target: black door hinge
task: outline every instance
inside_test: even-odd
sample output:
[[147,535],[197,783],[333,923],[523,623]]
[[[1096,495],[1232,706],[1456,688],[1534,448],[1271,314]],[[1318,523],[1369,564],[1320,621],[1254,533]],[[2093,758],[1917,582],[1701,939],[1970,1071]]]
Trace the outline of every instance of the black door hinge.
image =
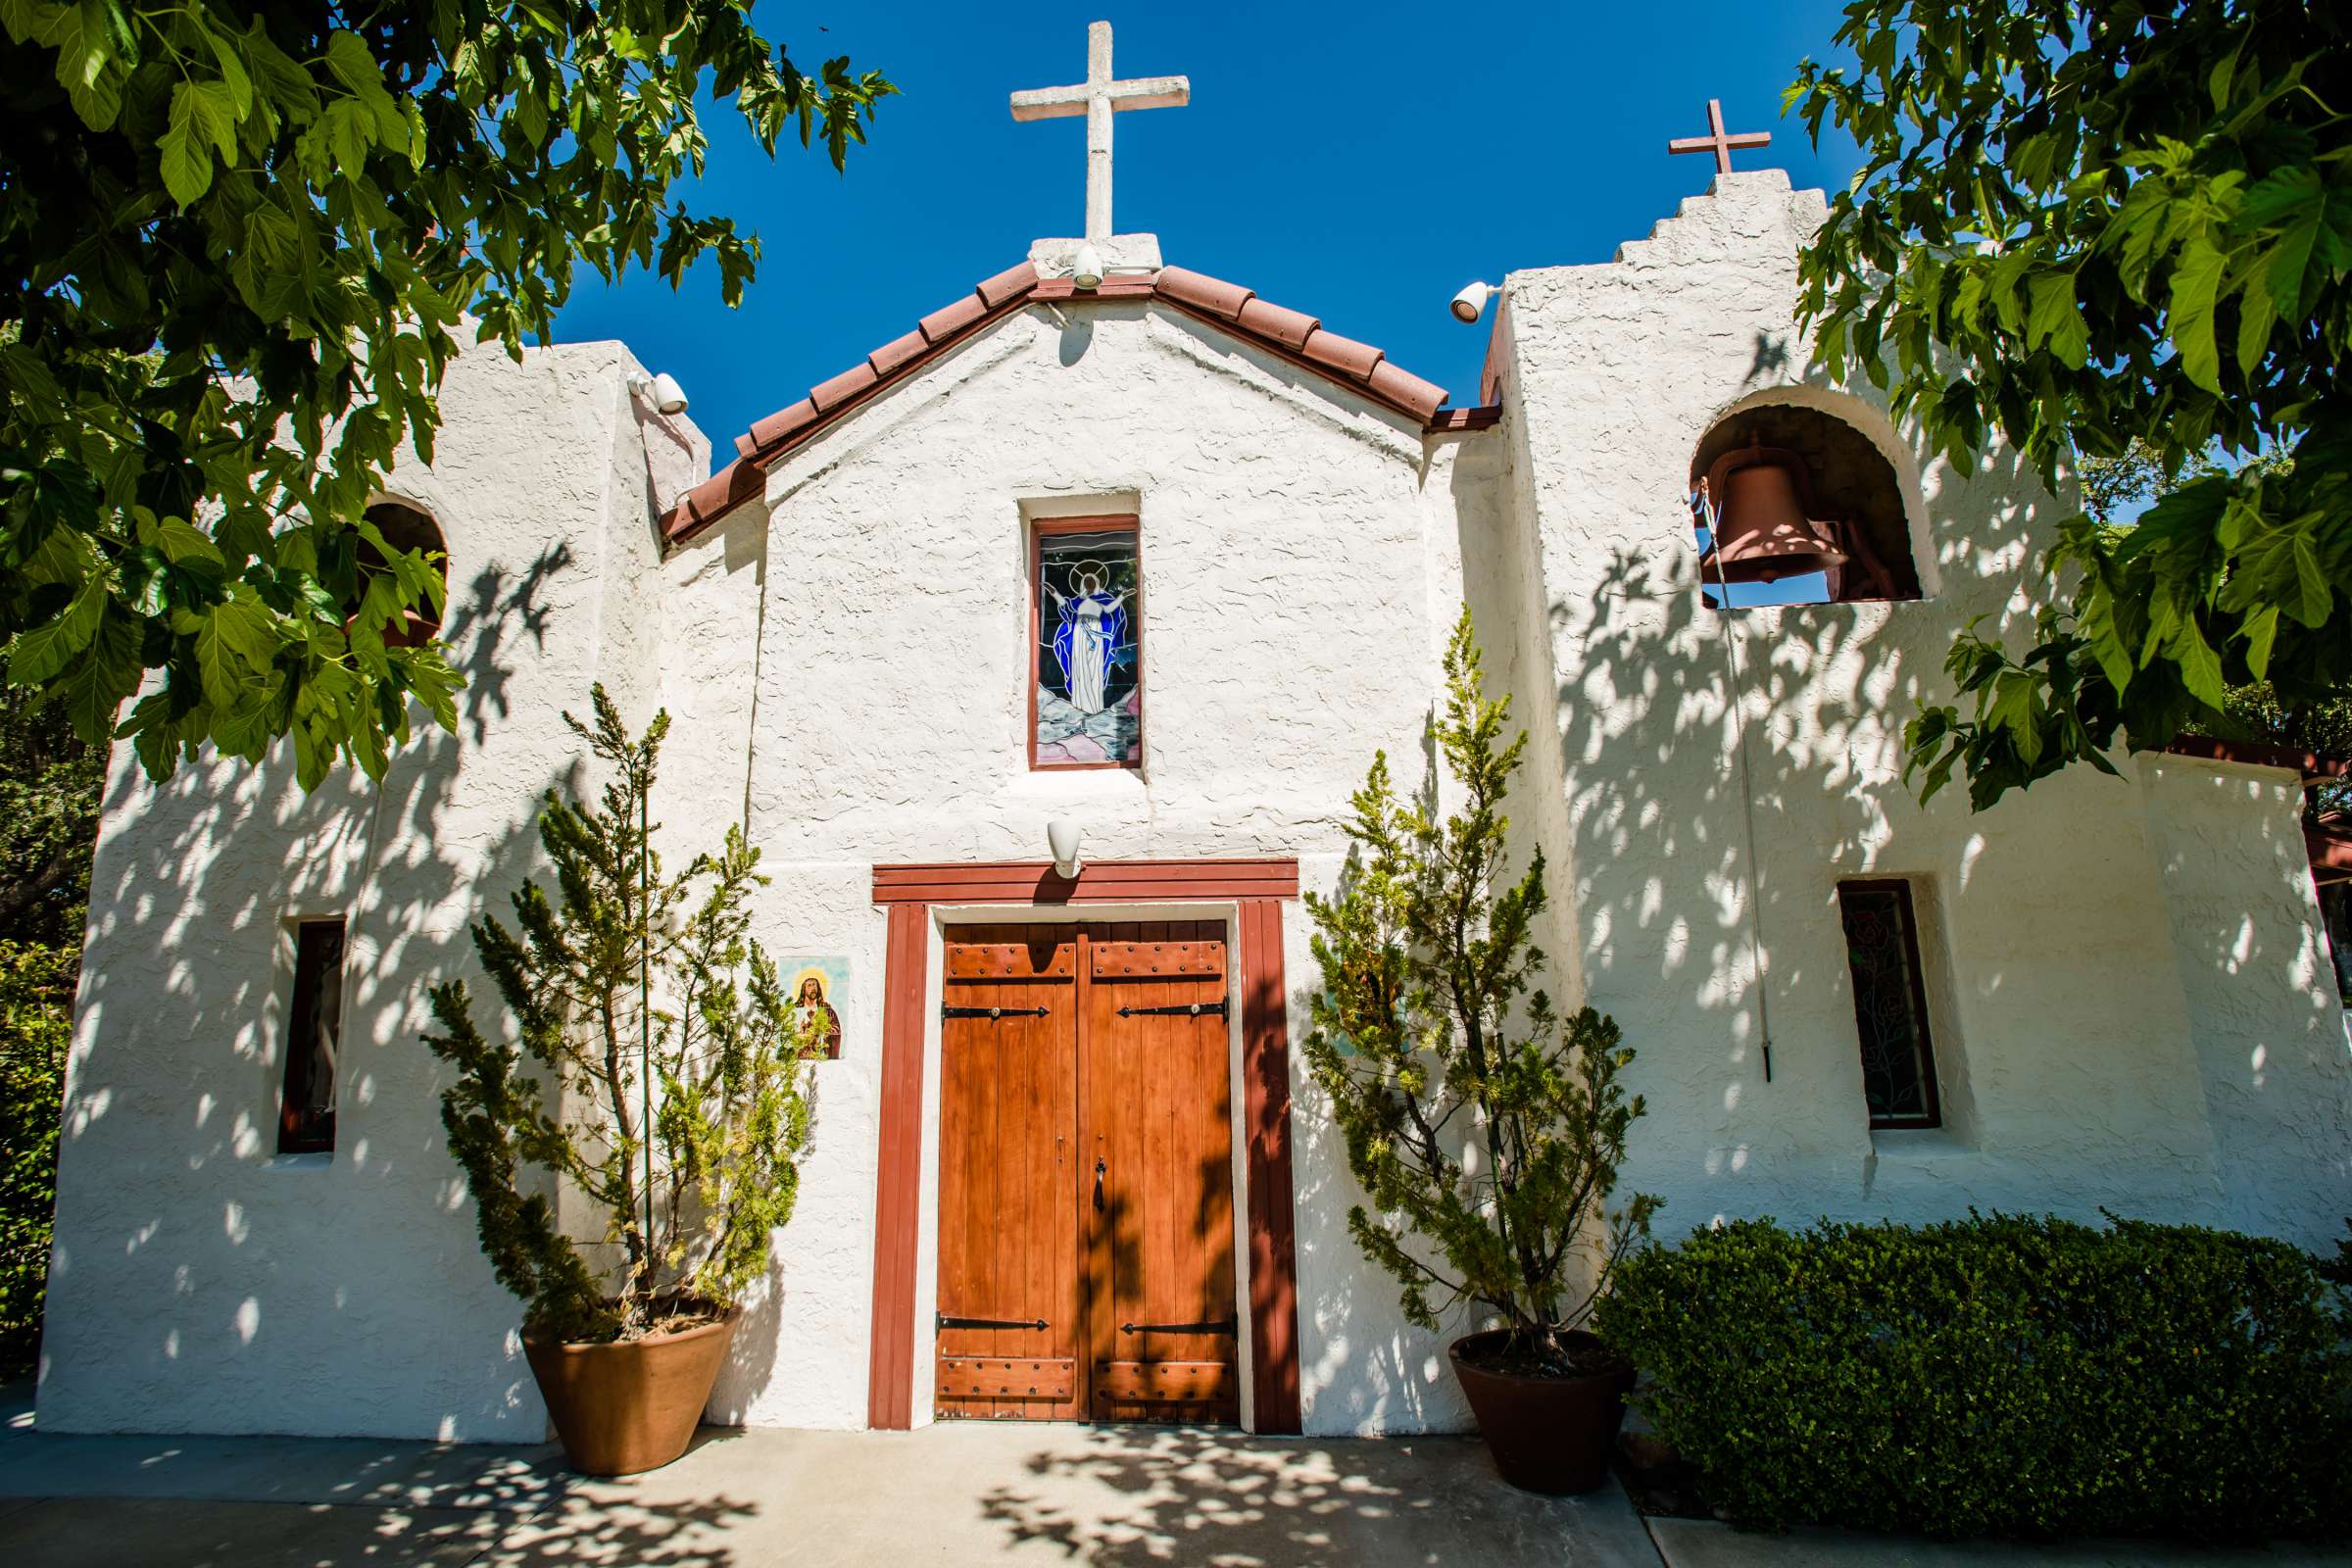
[[1120,1333],[1188,1334],[1238,1335],[1238,1317],[1230,1316],[1224,1319],[1190,1323],[1150,1324],[1122,1323],[1119,1327]]
[[1048,1016],[1051,1009],[1043,1005],[1033,1008],[1018,1008],[943,1005],[941,1013],[943,1019],[965,1018],[978,1018],[999,1019],[1005,1017]]
[[1013,1320],[956,1316],[940,1313],[936,1315],[936,1330],[941,1331],[952,1329],[1009,1329],[1043,1331],[1049,1326],[1047,1319]]
[[1228,1002],[1221,998],[1213,1002],[1141,1006],[1122,1005],[1117,1011],[1121,1017],[1144,1015],[1228,1016]]

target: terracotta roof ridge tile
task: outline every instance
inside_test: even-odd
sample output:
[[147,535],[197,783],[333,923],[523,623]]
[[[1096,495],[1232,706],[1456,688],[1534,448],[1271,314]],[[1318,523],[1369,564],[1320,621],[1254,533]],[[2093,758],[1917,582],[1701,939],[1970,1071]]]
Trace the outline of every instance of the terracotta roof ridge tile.
[[1156,289],[1172,298],[1229,320],[1235,320],[1255,296],[1252,289],[1169,265],[1160,269],[1155,280]]
[[1008,314],[1030,299],[1056,301],[1159,299],[1418,419],[1429,432],[1485,428],[1498,410],[1445,410],[1447,391],[1390,363],[1382,349],[1326,330],[1318,318],[1262,299],[1248,287],[1178,267],[1164,267],[1149,277],[1117,276],[1095,290],[1079,290],[1067,277],[1041,278],[1034,265],[1025,261],[977,283],[968,294],[921,318],[915,328],[878,347],[857,364],[811,388],[808,395],[768,416],[735,438],[737,460],[686,492],[661,520],[664,539],[676,544],[761,493],[767,467],[832,421],[938,355],[984,323]]
[[1360,380],[1368,378],[1385,358],[1385,353],[1377,347],[1341,336],[1326,329],[1319,329],[1308,337],[1299,352],[1312,361],[1341,370]]

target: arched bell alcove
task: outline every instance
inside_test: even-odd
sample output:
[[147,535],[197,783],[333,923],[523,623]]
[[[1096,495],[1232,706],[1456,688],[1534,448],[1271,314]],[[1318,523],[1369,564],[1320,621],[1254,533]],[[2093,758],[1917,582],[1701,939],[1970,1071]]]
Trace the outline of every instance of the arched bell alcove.
[[[393,550],[419,552],[440,573],[446,589],[448,566],[446,539],[435,517],[423,508],[404,500],[386,498],[371,504],[364,514]],[[383,640],[388,647],[412,647],[430,642],[439,636],[443,613],[429,602],[420,602],[410,610],[405,625],[388,629]],[[362,540],[358,547],[358,565],[363,595],[368,581],[389,569],[385,560],[372,544]]]
[[[1810,403],[1766,402],[1735,410],[1712,425],[1694,452],[1689,478],[1700,530],[1701,578],[1709,603],[1721,603],[1727,586],[1734,604],[1762,602],[1746,585],[1761,582],[1795,586],[1819,573],[1822,591],[1774,594],[1776,602],[1860,602],[1918,599],[1923,592],[1902,478],[1875,441],[1855,424]],[[1706,534],[1708,515],[1716,516],[1722,536],[1720,554]]]

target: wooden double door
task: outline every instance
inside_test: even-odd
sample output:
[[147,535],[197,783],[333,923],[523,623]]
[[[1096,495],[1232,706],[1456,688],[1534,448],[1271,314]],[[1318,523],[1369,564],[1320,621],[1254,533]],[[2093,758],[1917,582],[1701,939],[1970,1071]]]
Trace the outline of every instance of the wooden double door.
[[1239,1420],[1239,1333],[1235,1269],[1226,942],[1221,922],[956,928],[945,951],[942,1008],[936,1412],[952,1418],[1231,1422]]

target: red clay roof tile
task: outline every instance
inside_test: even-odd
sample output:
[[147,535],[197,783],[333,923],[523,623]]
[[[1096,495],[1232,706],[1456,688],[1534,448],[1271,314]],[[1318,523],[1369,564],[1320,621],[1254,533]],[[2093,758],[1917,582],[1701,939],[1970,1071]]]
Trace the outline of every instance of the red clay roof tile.
[[740,459],[683,495],[662,521],[665,539],[675,545],[763,491],[766,469],[856,404],[917,368],[972,329],[1032,298],[1074,301],[1156,298],[1320,372],[1332,374],[1369,398],[1414,417],[1432,432],[1486,428],[1499,410],[1443,410],[1446,391],[1387,362],[1382,350],[1322,329],[1316,318],[1259,299],[1249,288],[1178,268],[1163,268],[1154,277],[1107,278],[1099,290],[1077,291],[1066,278],[1042,279],[1026,261],[976,285],[972,293],[921,318],[917,328],[874,350],[864,362],[817,385],[808,396],[759,421],[736,441]]
[[1384,358],[1371,371],[1366,383],[1369,390],[1412,412],[1425,422],[1433,416],[1448,395],[1446,389],[1404,370]]
[[828,412],[855,396],[877,384],[879,378],[870,363],[863,362],[810,388],[808,399],[820,413]]
[[935,346],[978,321],[988,314],[988,308],[976,293],[967,295],[949,305],[922,318],[917,328],[928,342]]
[[1360,380],[1368,377],[1385,357],[1379,348],[1319,329],[1308,337],[1299,352],[1310,361],[1340,370]]
[[756,463],[738,460],[685,493],[663,520],[663,534],[672,542],[700,529],[723,514],[762,493],[766,473]]
[[[807,426],[818,416],[818,410],[807,397],[754,423],[744,437],[739,437],[737,443],[738,451],[748,457],[754,452],[772,448]],[[746,449],[747,438],[751,448]]]
[[926,351],[929,345],[921,331],[917,329],[906,333],[869,354],[867,362],[878,377],[887,377],[900,368],[919,357]]
[[1298,352],[1321,324],[1317,318],[1253,297],[1242,307],[1235,323],[1250,333],[1271,339],[1293,352]]
[[1252,290],[1181,268],[1165,267],[1157,274],[1156,289],[1178,301],[1211,313],[1232,321],[1254,297]]
[[980,283],[975,290],[984,303],[993,310],[1025,293],[1037,283],[1039,275],[1031,263],[1026,261]]

